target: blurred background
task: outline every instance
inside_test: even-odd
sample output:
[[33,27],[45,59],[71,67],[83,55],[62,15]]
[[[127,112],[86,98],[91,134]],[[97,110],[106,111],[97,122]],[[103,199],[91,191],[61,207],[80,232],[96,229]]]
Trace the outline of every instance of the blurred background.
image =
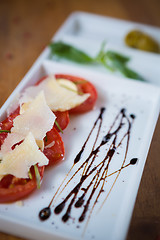
[[[160,0],[136,0],[132,1],[122,0],[52,0],[0,0],[0,106],[1,106],[27,72],[56,32],[70,14],[75,11],[82,11],[99,14],[110,17],[137,22],[147,24],[158,27],[160,27]],[[156,240],[160,239],[160,215],[160,169],[156,166],[160,166],[159,161],[160,152],[159,147],[159,139],[160,121],[158,121],[157,127],[154,136],[142,179],[135,207],[128,234],[127,240]],[[21,238],[2,233],[0,233],[0,240],[17,240]]]

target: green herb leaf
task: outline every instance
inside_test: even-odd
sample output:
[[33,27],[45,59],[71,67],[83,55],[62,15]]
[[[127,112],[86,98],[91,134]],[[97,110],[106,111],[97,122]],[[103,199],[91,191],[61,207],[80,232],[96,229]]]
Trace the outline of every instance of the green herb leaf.
[[58,41],[60,42],[52,43],[51,42],[50,46],[52,54],[57,56],[63,58],[80,63],[92,63],[93,61],[93,59],[88,55],[82,51],[68,44],[62,43],[64,42]]
[[68,44],[66,44],[62,42],[58,42],[50,44],[51,52],[54,55],[73,61],[86,64],[99,64],[103,66],[112,72],[117,71],[121,72],[124,76],[137,80],[145,81],[143,77],[128,67],[127,64],[129,62],[130,58],[114,51],[109,50],[105,52],[105,42],[102,43],[100,50],[97,56],[94,58],[91,57],[82,51]]
[[11,131],[9,130],[0,130],[0,133],[6,132],[7,133],[11,133]]
[[60,131],[63,135],[63,131],[57,121],[55,119],[55,123],[57,127]]
[[41,179],[39,171],[37,165],[34,165],[35,177],[36,177],[37,187],[39,190],[41,183]]
[[117,69],[125,76],[129,78],[131,78],[137,80],[145,81],[143,77],[136,72],[132,70],[126,66],[122,63],[118,61],[117,62],[116,60],[112,62],[113,66]]
[[110,51],[110,50],[106,52],[106,57],[113,61],[118,61],[124,64],[128,62],[130,59],[128,56],[125,56],[121,54],[117,53],[113,51]]

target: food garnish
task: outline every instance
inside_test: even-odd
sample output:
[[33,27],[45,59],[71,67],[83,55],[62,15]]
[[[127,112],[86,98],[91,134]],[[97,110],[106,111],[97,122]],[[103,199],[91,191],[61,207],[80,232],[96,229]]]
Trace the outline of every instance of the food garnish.
[[34,165],[35,177],[36,177],[37,187],[39,189],[41,185],[41,179],[39,171],[37,165]]
[[76,113],[80,113],[88,111],[92,109],[97,99],[97,94],[93,85],[84,79],[80,79],[81,83],[78,82],[79,78],[62,74],[60,78],[58,74],[57,75],[44,77],[34,86],[26,88],[20,97],[17,105],[17,109],[8,116],[5,120],[0,123],[0,203],[11,202],[19,200],[28,195],[37,188],[40,188],[42,178],[43,178],[44,167],[46,166],[55,164],[64,159],[64,145],[61,137],[58,132],[63,133],[69,122],[69,116],[68,111],[76,109]]
[[10,130],[4,130],[0,129],[0,133],[6,132],[4,133],[10,133]]
[[87,54],[86,53],[71,45],[65,43],[61,41],[56,42],[52,43],[49,46],[51,50],[51,57],[54,56],[72,61],[83,64],[95,64],[104,66],[106,68],[112,72],[116,72],[117,71],[124,75],[125,77],[132,78],[132,79],[144,81],[144,78],[139,74],[128,67],[127,64],[130,60],[130,58],[114,51],[109,50],[105,52],[105,43],[102,43],[101,49],[96,57],[92,57]]
[[137,49],[150,52],[159,53],[160,51],[160,47],[158,43],[153,37],[146,33],[142,31],[138,30],[131,30],[125,37],[125,42],[127,46]]

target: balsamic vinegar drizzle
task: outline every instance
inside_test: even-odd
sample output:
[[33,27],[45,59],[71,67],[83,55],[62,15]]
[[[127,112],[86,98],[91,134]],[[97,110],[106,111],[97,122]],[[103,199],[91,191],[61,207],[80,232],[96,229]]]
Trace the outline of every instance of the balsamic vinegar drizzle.
[[[125,164],[127,156],[130,138],[130,134],[135,115],[132,114],[129,116],[126,115],[126,111],[124,108],[120,110],[112,124],[108,132],[102,139],[99,145],[96,148],[97,141],[100,134],[105,108],[101,108],[100,113],[93,125],[93,126],[88,136],[81,149],[75,158],[73,165],[64,179],[54,195],[48,206],[40,211],[39,216],[40,220],[45,220],[49,218],[51,214],[51,206],[53,201],[58,193],[60,195],[75,176],[83,170],[78,182],[69,192],[61,203],[55,207],[54,212],[56,214],[60,214],[64,209],[66,205],[65,213],[62,217],[62,222],[67,222],[71,216],[72,208],[81,208],[82,210],[78,220],[80,222],[84,221],[88,213],[86,228],[93,211],[102,193],[104,194],[104,188],[108,178],[109,177],[115,174],[117,174],[115,179],[110,188],[109,191],[101,205],[99,209],[101,209],[107,199],[113,188],[122,170],[123,169],[131,165],[135,165],[138,159],[136,158],[131,159],[129,163]],[[69,179],[63,187],[61,191],[60,190],[65,181],[69,175],[74,166],[82,159],[82,155],[91,136],[93,131],[96,131],[96,126],[98,125],[96,136],[94,141],[93,146],[88,156],[82,163],[75,172]],[[112,173],[108,174],[109,167],[113,157],[117,150],[122,144],[125,139],[125,148],[123,160],[120,168]],[[97,155],[102,147],[109,144],[108,150],[106,150],[105,156],[101,159],[99,163],[95,163]],[[120,131],[124,128],[128,128],[124,132],[122,138],[118,139]],[[85,180],[88,179],[89,181],[88,185],[84,187]],[[94,201],[91,206],[91,200],[95,197]],[[80,191],[83,193],[80,195]]]

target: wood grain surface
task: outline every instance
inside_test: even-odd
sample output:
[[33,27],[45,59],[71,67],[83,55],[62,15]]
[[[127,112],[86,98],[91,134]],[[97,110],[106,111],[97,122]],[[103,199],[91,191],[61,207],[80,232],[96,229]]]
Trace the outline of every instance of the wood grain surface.
[[[134,1],[120,0],[49,0],[43,1],[39,0],[0,0],[0,107],[2,105],[26,73],[43,50],[45,46],[49,43],[51,38],[72,11],[82,11],[94,13],[126,20],[138,22],[160,27],[160,0],[136,0]],[[160,239],[160,133],[160,118],[159,120],[154,135],[149,153],[142,178],[132,218],[127,238],[127,240],[156,240]],[[20,240],[20,238],[3,233],[0,233],[0,240]]]

